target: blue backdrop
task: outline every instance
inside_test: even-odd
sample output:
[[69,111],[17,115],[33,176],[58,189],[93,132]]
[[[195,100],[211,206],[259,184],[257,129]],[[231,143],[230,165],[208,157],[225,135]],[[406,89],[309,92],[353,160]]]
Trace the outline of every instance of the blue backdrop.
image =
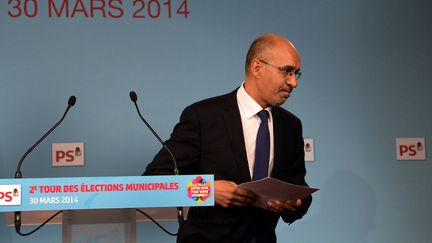
[[[77,95],[77,102],[62,125],[29,156],[22,167],[24,177],[46,177],[139,175],[160,147],[138,118],[128,96],[129,90],[135,90],[139,96],[138,101],[145,116],[164,139],[168,138],[183,108],[194,101],[228,92],[236,88],[244,78],[244,59],[249,44],[261,33],[277,33],[292,39],[302,58],[302,78],[299,85],[284,107],[298,115],[303,120],[304,136],[315,138],[315,161],[307,164],[307,180],[313,186],[322,189],[315,194],[313,203],[306,217],[290,226],[280,222],[276,230],[279,242],[343,243],[348,242],[399,243],[411,242],[426,243],[432,239],[430,228],[432,189],[430,177],[431,161],[395,161],[395,137],[425,137],[427,144],[432,134],[431,91],[432,21],[432,2],[425,0],[367,0],[357,1],[332,0],[300,1],[278,0],[267,1],[251,0],[188,0],[188,17],[176,12],[183,0],[171,0],[171,18],[168,17],[168,6],[160,0],[161,10],[157,18],[157,4],[152,2],[149,16],[147,6],[140,12],[140,1],[122,0],[122,17],[118,9],[110,8],[108,0],[95,2],[106,2],[105,19],[101,11],[95,11],[93,17],[79,6],[72,17],[72,10],[78,0],[60,1],[14,1],[0,2],[0,178],[13,178],[17,162],[26,149],[60,118],[70,95]],[[86,147],[86,166],[74,168],[52,168],[51,163],[51,144],[55,142],[84,142]],[[13,228],[6,227],[2,216],[0,222],[0,242],[60,242],[61,226],[47,226],[35,235],[25,238],[16,235]],[[138,242],[176,242],[150,223],[137,226]],[[54,2],[59,9],[62,2],[69,2],[69,17],[49,14],[48,2]],[[173,232],[177,229],[176,223],[166,223]],[[135,11],[147,18],[131,18]],[[90,1],[82,1],[88,12]],[[20,17],[10,17],[18,15],[18,2],[21,9]],[[119,1],[113,1],[111,5],[119,7]],[[33,3],[38,2],[37,15]],[[118,18],[109,17],[109,11]]]

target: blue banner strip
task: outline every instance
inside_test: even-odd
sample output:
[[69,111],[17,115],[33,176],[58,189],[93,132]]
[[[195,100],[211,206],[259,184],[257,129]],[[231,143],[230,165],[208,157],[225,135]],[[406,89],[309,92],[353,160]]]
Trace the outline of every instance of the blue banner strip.
[[115,177],[82,177],[60,178],[36,178],[14,179],[0,179],[0,212],[25,211],[52,210],[91,209],[116,208],[141,208],[187,206],[214,206],[214,175],[182,175],[180,176],[137,176]]

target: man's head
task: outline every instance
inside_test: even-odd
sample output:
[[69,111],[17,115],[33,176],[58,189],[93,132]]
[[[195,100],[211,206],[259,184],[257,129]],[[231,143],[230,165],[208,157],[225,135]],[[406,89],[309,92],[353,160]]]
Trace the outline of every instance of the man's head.
[[290,95],[293,89],[297,87],[297,78],[300,68],[301,63],[300,58],[293,44],[288,40],[280,36],[273,34],[266,34],[257,38],[252,44],[247,54],[245,68],[246,73],[245,88],[249,95],[259,104],[264,108],[270,106],[275,106],[283,104]]

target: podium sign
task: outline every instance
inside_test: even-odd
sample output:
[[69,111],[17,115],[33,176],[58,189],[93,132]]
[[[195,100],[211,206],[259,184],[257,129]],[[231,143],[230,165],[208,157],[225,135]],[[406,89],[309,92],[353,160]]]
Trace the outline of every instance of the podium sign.
[[59,178],[36,178],[14,179],[0,179],[0,212],[26,211],[55,210],[96,209],[121,208],[141,208],[164,207],[203,206],[214,206],[214,175],[182,175],[180,176],[142,176],[110,177],[81,177]]

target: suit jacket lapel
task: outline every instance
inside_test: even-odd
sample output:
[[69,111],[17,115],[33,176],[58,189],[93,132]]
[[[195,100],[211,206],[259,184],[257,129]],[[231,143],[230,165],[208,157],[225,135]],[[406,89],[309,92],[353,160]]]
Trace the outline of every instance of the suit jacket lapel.
[[225,107],[224,106],[225,111],[224,116],[225,125],[230,143],[232,151],[235,157],[235,162],[239,169],[240,181],[251,181],[251,176],[250,176],[245,147],[243,131],[242,126],[241,119],[236,97],[237,89],[229,94],[226,100]]

